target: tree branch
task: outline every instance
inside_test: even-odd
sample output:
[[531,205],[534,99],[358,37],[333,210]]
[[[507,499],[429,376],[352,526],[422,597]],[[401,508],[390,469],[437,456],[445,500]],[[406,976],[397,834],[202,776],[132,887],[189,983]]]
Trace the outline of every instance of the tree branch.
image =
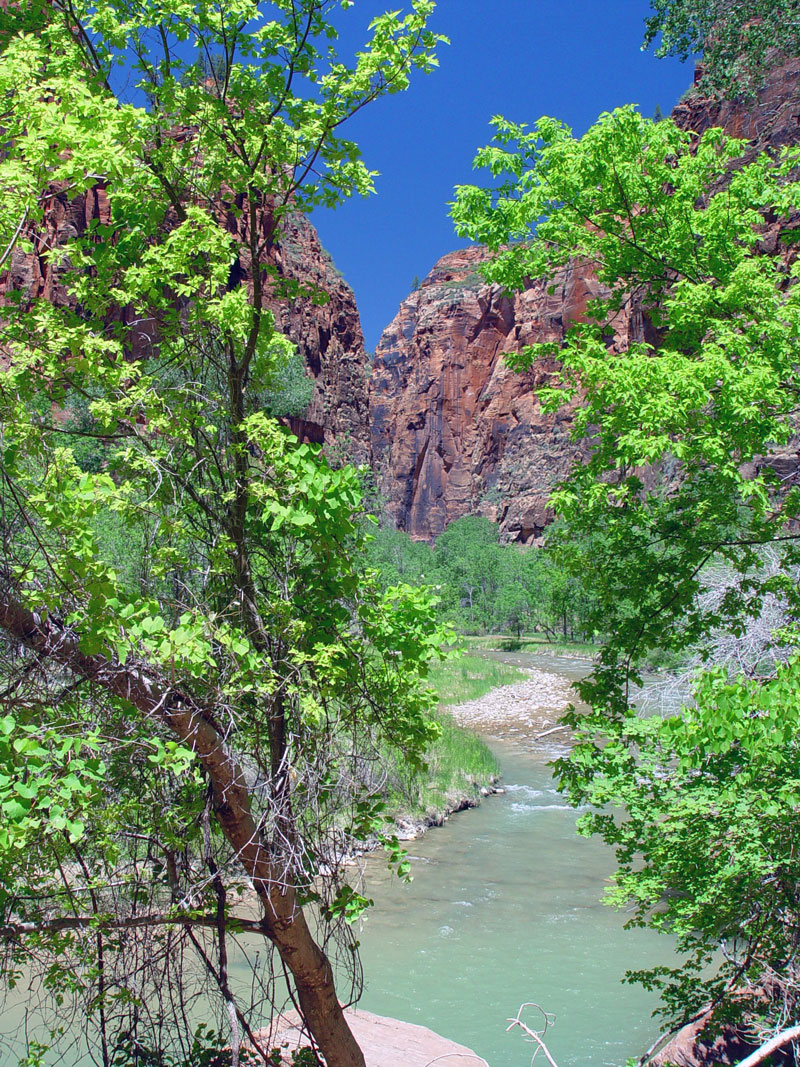
[[770,1057],[772,1053],[792,1042],[800,1039],[800,1024],[779,1033],[739,1063],[737,1067],[755,1067]]
[[274,855],[262,836],[252,810],[244,773],[215,723],[213,712],[189,692],[172,685],[153,664],[123,664],[102,655],[88,655],[81,650],[79,634],[47,612],[35,613],[18,601],[9,583],[0,584],[0,626],[19,642],[99,686],[148,719],[162,721],[196,755],[209,780],[215,817],[255,890],[262,908],[260,931],[272,941],[296,983],[301,1012],[319,1046],[336,1051],[328,1062],[339,1067],[365,1067],[364,1057],[346,1023],[336,995],[331,963],[313,938],[291,882],[286,877],[280,854]]
[[[175,925],[219,929],[219,920],[216,915],[198,916],[191,913],[166,912],[121,918],[116,918],[100,914],[60,916],[56,918],[22,922],[6,922],[0,925],[0,938],[12,938],[44,933],[56,933],[68,930],[90,929],[95,930],[123,930]],[[263,925],[260,921],[232,916],[228,916],[225,923],[235,932],[243,931],[264,935]]]

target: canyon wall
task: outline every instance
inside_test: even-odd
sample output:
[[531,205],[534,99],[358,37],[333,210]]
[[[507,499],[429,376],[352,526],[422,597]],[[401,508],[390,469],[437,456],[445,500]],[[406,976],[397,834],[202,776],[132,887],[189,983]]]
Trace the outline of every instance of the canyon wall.
[[[308,295],[288,301],[276,300],[271,304],[279,327],[296,343],[306,362],[306,372],[314,381],[313,397],[303,417],[287,420],[299,438],[324,444],[333,459],[368,463],[370,454],[367,360],[354,294],[331,262],[309,220],[299,213],[286,220],[280,236],[265,257],[279,275],[325,291],[329,295],[326,304],[317,303]],[[102,184],[76,197],[53,188],[43,224],[33,236],[33,252],[15,250],[6,270],[0,276],[0,300],[14,290],[29,299],[42,297],[64,306],[70,302],[66,276],[72,268],[68,261],[58,266],[49,259],[49,250],[63,246],[68,240],[85,233],[93,222],[107,224],[112,220],[109,199]],[[133,355],[146,356],[158,337],[152,321],[135,317],[132,309],[118,308],[110,317],[137,324],[132,339]],[[232,233],[245,224],[247,212],[235,211],[222,195],[217,206],[219,219]],[[248,263],[238,263],[241,283],[248,284],[250,272]]]
[[[522,376],[510,371],[500,354],[533,342],[559,340],[572,322],[584,315],[587,300],[600,291],[591,271],[577,263],[562,274],[551,294],[540,280],[512,299],[483,281],[476,268],[487,252],[474,246],[442,257],[419,287],[406,298],[378,344],[370,382],[373,463],[391,522],[417,539],[434,539],[449,523],[466,514],[482,514],[499,523],[503,540],[527,542],[537,539],[553,516],[546,504],[553,485],[564,477],[587,447],[571,441],[569,411],[544,416],[535,392],[549,381],[555,366],[544,361]],[[776,70],[756,99],[718,102],[702,98],[693,89],[672,114],[683,128],[699,132],[720,124],[732,135],[752,141],[746,156],[800,140],[799,60]],[[635,308],[628,308],[620,314],[614,344],[621,348],[644,335],[646,324]],[[773,252],[778,230],[765,233],[765,252]]]
[[390,520],[416,538],[433,538],[462,514],[480,514],[500,523],[506,538],[526,541],[539,535],[551,518],[546,501],[552,485],[566,474],[577,452],[569,437],[570,419],[566,413],[543,414],[535,390],[548,382],[555,365],[543,362],[522,376],[510,370],[500,354],[533,341],[560,340],[571,321],[584,313],[587,300],[600,292],[589,272],[574,268],[566,271],[551,295],[540,282],[510,300],[497,286],[487,284],[475,269],[487,253],[481,248],[470,248],[444,256],[416,290],[404,302],[377,347],[370,383],[373,462]]
[[298,346],[305,359],[307,372],[314,378],[315,387],[311,402],[302,419],[290,419],[291,428],[300,438],[324,444],[327,455],[335,462],[345,461],[361,464],[370,462],[369,365],[354,294],[322,246],[316,231],[305,215],[296,214],[285,223],[280,240],[272,251],[271,258],[281,275],[317,286],[329,296],[327,302],[321,305],[308,298],[299,298],[275,307],[278,325]]

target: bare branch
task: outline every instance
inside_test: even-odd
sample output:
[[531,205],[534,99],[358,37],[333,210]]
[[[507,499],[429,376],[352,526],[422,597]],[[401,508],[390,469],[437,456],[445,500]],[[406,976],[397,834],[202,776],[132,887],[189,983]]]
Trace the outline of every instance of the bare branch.
[[[549,1024],[555,1021],[555,1017],[548,1013],[535,1002],[526,1002],[521,1005],[515,1017],[507,1020],[510,1024],[506,1029],[506,1033],[518,1025],[538,1046],[531,1063],[541,1050],[551,1067],[558,1067],[543,1040],[543,1036],[546,1032]],[[525,1024],[521,1017],[524,1009],[530,1007],[535,1008],[543,1015],[545,1023],[542,1031],[535,1031]]]
[[737,1067],[756,1067],[770,1057],[772,1053],[792,1042],[800,1040],[800,1025],[789,1028],[779,1033],[739,1063]]

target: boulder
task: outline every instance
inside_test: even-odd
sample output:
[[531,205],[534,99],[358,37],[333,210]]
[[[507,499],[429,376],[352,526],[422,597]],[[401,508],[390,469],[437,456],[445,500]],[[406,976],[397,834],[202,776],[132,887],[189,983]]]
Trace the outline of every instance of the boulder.
[[[360,1009],[351,1008],[346,1011],[348,1022],[365,1056],[367,1067],[425,1067],[434,1060],[443,1067],[486,1067],[486,1062],[466,1047],[443,1037],[425,1027],[374,1014]],[[309,1044],[296,1013],[291,1011],[275,1019],[269,1031],[262,1031],[259,1036],[268,1040],[271,1048],[281,1048],[286,1064],[290,1063],[291,1051]]]

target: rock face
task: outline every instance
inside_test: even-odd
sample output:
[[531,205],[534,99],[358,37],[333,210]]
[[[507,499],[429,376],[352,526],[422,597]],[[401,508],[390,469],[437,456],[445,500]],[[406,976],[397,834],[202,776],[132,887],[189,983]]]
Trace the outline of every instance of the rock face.
[[[554,364],[541,363],[522,377],[510,371],[500,355],[535,341],[559,341],[570,324],[584,314],[587,300],[599,293],[599,285],[589,270],[577,263],[558,280],[553,294],[538,280],[511,301],[481,279],[475,268],[488,253],[475,246],[443,257],[415,292],[408,296],[379,342],[370,383],[373,464],[394,525],[418,539],[434,539],[447,524],[466,514],[480,514],[500,523],[502,539],[526,542],[536,539],[553,516],[546,505],[552,486],[565,476],[584,449],[570,440],[570,414],[544,415],[534,393],[552,376]],[[702,132],[714,124],[753,142],[750,153],[800,140],[799,59],[777,70],[755,101],[714,102],[692,93],[675,110],[674,119],[685,128]],[[628,308],[620,315],[614,343],[621,346],[642,337],[645,325],[635,308]]]
[[329,255],[322,246],[316,231],[304,215],[296,215],[286,224],[280,241],[273,250],[271,258],[282,275],[308,284],[312,282],[329,296],[327,303],[320,305],[305,297],[276,307],[281,328],[298,346],[306,361],[307,372],[313,376],[316,386],[311,402],[302,419],[291,420],[291,428],[300,438],[323,443],[329,458],[361,464],[370,461],[368,362],[354,293],[336,269]]
[[[501,354],[537,342],[560,342],[572,323],[584,317],[588,301],[603,295],[602,287],[588,267],[577,262],[562,270],[551,285],[539,280],[510,300],[497,285],[488,285],[475,268],[489,253],[475,246],[443,257],[414,293],[407,298],[379,342],[370,382],[373,462],[391,519],[418,540],[434,538],[451,522],[466,514],[479,514],[499,523],[504,540],[527,542],[537,539],[554,516],[546,504],[551,490],[587,450],[571,440],[571,416],[568,409],[551,415],[543,412],[536,392],[549,384],[557,368],[554,360],[542,360],[523,375],[511,371]],[[612,344],[621,348],[646,337],[647,323],[636,308],[625,306],[617,317]]]
[[546,384],[555,366],[542,363],[522,376],[511,371],[500,354],[533,341],[559,340],[570,323],[585,311],[587,300],[599,294],[599,286],[587,271],[574,268],[567,271],[552,294],[539,282],[512,300],[482,279],[475,268],[487,255],[482,248],[470,248],[444,256],[402,306],[378,344],[370,381],[373,461],[392,521],[416,538],[435,538],[449,523],[467,513],[481,514],[499,522],[508,539],[529,540],[541,533],[551,517],[545,504],[552,485],[566,474],[577,450],[569,441],[570,420],[565,414],[543,415],[534,390]]
[[[327,452],[335,458],[367,463],[370,455],[367,362],[359,317],[352,291],[337,272],[307,217],[297,214],[286,221],[279,241],[270,249],[267,258],[281,276],[321,289],[330,296],[326,304],[315,303],[310,296],[301,296],[288,303],[275,300],[273,307],[280,327],[295,342],[305,359],[307,372],[314,380],[314,393],[304,417],[290,420],[292,430],[303,439],[325,444]],[[69,263],[57,266],[50,262],[45,250],[65,245],[68,240],[85,233],[92,222],[110,223],[111,215],[108,195],[102,185],[73,198],[54,189],[46,213],[44,225],[35,236],[33,253],[15,250],[7,269],[0,277],[0,298],[15,290],[31,298],[43,297],[63,306],[71,302],[66,283]],[[131,344],[136,356],[146,355],[157,333],[151,320],[138,324]],[[220,221],[235,233],[246,213],[232,211],[223,198],[218,206]],[[114,314],[124,321],[133,321],[131,311],[121,308]],[[240,276],[245,284],[249,279],[249,265],[242,262]]]
[[730,136],[752,142],[745,158],[767,149],[797,143],[800,138],[800,94],[797,89],[800,78],[800,59],[794,59],[772,71],[768,81],[753,99],[716,100],[708,99],[692,88],[673,110],[672,117],[681,128],[701,134],[711,127],[722,127]]
[[[470,1049],[435,1033],[426,1027],[376,1015],[360,1009],[348,1008],[345,1012],[350,1027],[364,1055],[367,1067],[427,1067],[437,1061],[459,1062],[464,1067],[487,1067],[486,1062]],[[274,1019],[271,1031],[261,1031],[258,1036],[271,1048],[279,1048],[282,1054],[282,1063],[288,1065],[291,1061],[291,1052],[308,1044],[299,1017],[294,1010]]]

